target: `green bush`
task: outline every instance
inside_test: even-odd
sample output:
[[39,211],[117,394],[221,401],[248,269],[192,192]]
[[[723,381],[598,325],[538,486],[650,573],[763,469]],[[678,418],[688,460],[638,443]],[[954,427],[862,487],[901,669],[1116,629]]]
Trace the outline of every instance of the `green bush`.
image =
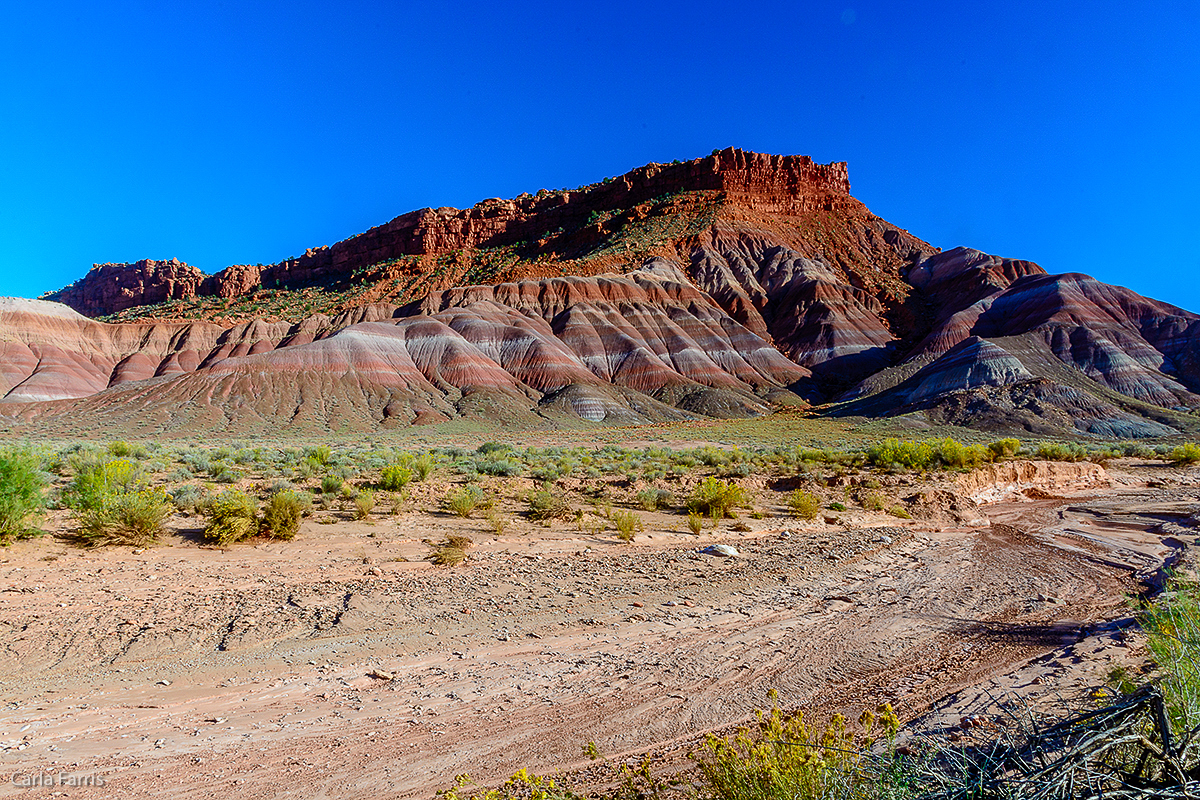
[[860,721],[866,730],[866,739],[861,742],[847,728],[845,718],[837,714],[823,730],[808,726],[801,714],[785,715],[776,707],[767,714],[758,711],[758,731],[743,728],[729,740],[709,733],[696,755],[703,783],[700,796],[712,800],[821,800],[825,798],[871,798],[896,794],[880,768],[891,759],[873,759],[868,751],[872,736],[878,727],[890,743],[900,724],[890,706],[882,706],[879,717],[865,713]]
[[169,495],[179,510],[186,513],[196,513],[203,505],[206,493],[200,486],[186,484],[170,490]]
[[380,488],[389,491],[400,491],[412,480],[413,474],[409,469],[399,464],[393,464],[383,468],[380,480]]
[[92,546],[111,545],[147,546],[155,543],[164,530],[166,520],[171,512],[171,505],[163,488],[149,488],[136,491],[120,491],[103,494],[97,503],[79,511],[79,539]]
[[636,514],[630,511],[622,510],[612,512],[611,519],[616,529],[618,538],[624,541],[628,542],[632,540],[636,532],[643,530],[643,524],[641,518]]
[[691,533],[698,536],[702,531],[704,516],[694,511],[688,512],[687,522],[688,528]]
[[997,461],[1015,457],[1021,447],[1021,443],[1018,439],[1012,438],[1006,438],[989,443],[988,447],[993,459]]
[[696,487],[688,501],[687,506],[689,510],[709,517],[715,520],[734,517],[734,511],[736,507],[749,505],[749,497],[745,490],[735,483],[723,481],[708,476]]
[[354,499],[355,515],[355,519],[360,520],[366,519],[374,508],[375,504],[375,493],[369,490],[364,490]]
[[291,541],[298,533],[303,516],[310,511],[312,503],[310,494],[289,489],[272,494],[265,505],[259,530],[264,536]]
[[820,498],[810,492],[798,488],[787,497],[787,504],[791,513],[795,516],[805,520],[813,520],[818,516],[821,506]]
[[127,459],[116,459],[105,462],[89,462],[80,464],[72,481],[63,493],[63,501],[66,506],[82,510],[99,508],[105,497],[111,494],[135,492],[143,487],[141,466]]
[[571,507],[567,501],[551,491],[549,485],[544,484],[540,490],[532,491],[527,497],[529,519],[540,521],[565,518],[571,514]]
[[1139,613],[1139,622],[1148,635],[1147,646],[1163,674],[1159,686],[1166,704],[1172,728],[1177,735],[1190,737],[1193,729],[1200,724],[1200,589],[1194,579],[1185,581],[1177,577],[1172,579],[1156,603]]
[[204,531],[204,537],[207,541],[221,545],[225,545],[241,541],[253,535],[258,528],[258,514],[257,503],[245,491],[230,489],[222,492],[215,496],[208,505],[206,512],[208,523]]
[[1173,449],[1170,454],[1170,461],[1176,465],[1191,465],[1200,462],[1200,446],[1194,443],[1186,443]]
[[321,479],[321,493],[330,495],[339,493],[343,489],[344,481],[340,476],[328,474]]
[[639,507],[646,511],[655,511],[670,504],[674,498],[673,493],[660,489],[651,488],[639,491],[635,497],[635,501]]
[[482,505],[485,497],[484,493],[478,486],[462,486],[449,491],[442,501],[443,508],[449,512],[464,518],[470,517],[475,510]]
[[36,513],[42,509],[44,504],[43,494],[45,480],[40,470],[40,460],[29,450],[14,449],[0,452],[0,545],[8,545],[13,539],[25,538],[38,533],[31,523]]
[[413,472],[417,481],[424,481],[431,475],[435,468],[436,464],[434,456],[429,453],[422,453],[415,458],[412,463]]

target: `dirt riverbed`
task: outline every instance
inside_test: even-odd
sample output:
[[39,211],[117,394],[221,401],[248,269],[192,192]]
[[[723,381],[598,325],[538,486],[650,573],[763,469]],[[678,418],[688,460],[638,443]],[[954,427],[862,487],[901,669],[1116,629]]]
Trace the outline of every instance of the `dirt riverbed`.
[[[1197,533],[1200,474],[1131,461],[1112,465],[1044,465],[942,480],[939,490],[983,501],[973,519],[951,523],[864,513],[805,524],[776,515],[692,536],[651,525],[631,545],[564,525],[484,535],[480,523],[421,513],[326,525],[307,520],[297,540],[213,549],[183,538],[162,548],[83,550],[47,538],[17,543],[0,554],[0,795],[133,798],[430,797],[463,772],[483,783],[497,782],[523,766],[533,771],[581,770],[582,780],[606,780],[582,749],[590,741],[612,763],[653,750],[664,765],[679,764],[697,736],[744,722],[776,689],[782,706],[856,712],[888,700],[908,719],[951,695],[965,709],[980,692],[1016,689],[1035,693],[1095,683],[1114,664],[1139,663],[1138,638],[1112,622],[1126,615],[1125,598],[1160,579],[1164,564],[1186,563]],[[442,569],[422,561],[426,540],[467,526],[476,543],[464,565]],[[737,548],[733,558],[701,552],[716,542]]]

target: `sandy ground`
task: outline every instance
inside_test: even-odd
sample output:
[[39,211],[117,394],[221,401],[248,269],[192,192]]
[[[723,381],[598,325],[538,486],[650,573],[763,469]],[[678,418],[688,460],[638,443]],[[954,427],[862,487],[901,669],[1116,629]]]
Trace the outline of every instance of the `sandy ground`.
[[[939,699],[945,721],[976,706],[989,693],[1021,690],[1034,697],[1096,683],[1114,663],[1140,663],[1137,640],[1124,625],[1126,593],[1141,591],[1195,544],[1200,475],[1128,463],[1086,475],[1062,465],[1022,476],[986,474],[948,488],[989,501],[966,526],[869,514],[843,515],[837,524],[799,523],[776,516],[692,537],[655,523],[631,545],[561,525],[548,529],[526,524],[498,537],[484,533],[484,522],[424,514],[324,525],[308,520],[296,541],[207,549],[182,536],[169,547],[81,550],[47,539],[19,543],[0,554],[0,795],[134,798],[431,796],[461,773],[494,783],[521,767],[545,771],[578,769],[581,781],[604,781],[606,766],[589,763],[582,746],[593,741],[609,766],[652,750],[666,767],[679,763],[696,736],[743,722],[777,689],[781,705],[852,712],[890,700],[906,719],[921,716]],[[429,549],[421,540],[463,530],[478,542],[464,566],[439,569],[419,560]],[[717,541],[740,551],[730,558],[700,552]]]

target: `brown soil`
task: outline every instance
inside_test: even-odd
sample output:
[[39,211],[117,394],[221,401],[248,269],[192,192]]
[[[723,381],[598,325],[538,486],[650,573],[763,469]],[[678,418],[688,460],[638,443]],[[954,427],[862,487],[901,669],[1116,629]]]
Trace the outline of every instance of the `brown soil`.
[[[548,528],[517,521],[499,538],[486,532],[486,522],[417,513],[325,525],[309,519],[294,542],[214,549],[197,546],[186,529],[167,547],[81,551],[49,538],[19,543],[0,554],[0,743],[1,793],[27,791],[9,781],[39,774],[101,777],[104,786],[33,789],[76,797],[429,797],[464,771],[487,784],[523,767],[543,771],[579,769],[580,781],[604,782],[612,771],[589,763],[581,747],[591,740],[611,763],[653,750],[664,768],[684,765],[687,747],[699,734],[744,722],[775,688],[783,706],[853,711],[889,700],[909,719],[950,694],[965,709],[984,687],[1067,688],[1095,681],[1113,662],[1137,661],[1122,633],[1104,624],[1123,615],[1124,600],[1193,542],[1200,483],[1193,473],[1126,463],[1105,473],[996,476],[1006,499],[980,507],[973,525],[947,525],[860,512],[832,525],[773,518],[743,521],[751,530],[735,533],[729,521],[697,538],[681,532],[679,515],[647,515],[647,530],[630,545],[560,523]],[[423,561],[432,539],[463,532],[477,542],[464,566],[438,569]],[[719,540],[737,547],[739,556],[725,559],[698,550]],[[972,489],[984,493],[988,481],[975,475]]]

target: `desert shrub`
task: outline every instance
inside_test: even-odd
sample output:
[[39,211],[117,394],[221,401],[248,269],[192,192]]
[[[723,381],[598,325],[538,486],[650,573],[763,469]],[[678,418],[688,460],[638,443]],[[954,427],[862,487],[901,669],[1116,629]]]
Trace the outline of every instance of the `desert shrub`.
[[873,466],[886,468],[927,469],[933,461],[933,447],[927,442],[905,442],[895,438],[888,438],[883,441],[870,446],[866,455],[867,462]]
[[622,510],[617,510],[612,513],[611,520],[616,529],[618,538],[627,542],[632,540],[636,532],[642,530],[644,526],[640,517],[636,514],[630,511]]
[[710,445],[707,445],[695,451],[695,457],[703,464],[707,466],[724,466],[729,464],[732,460],[730,454],[725,451]]
[[110,455],[119,458],[129,457],[133,452],[133,448],[128,442],[122,441],[114,441],[109,444],[107,449]]
[[1178,735],[1187,736],[1200,722],[1200,589],[1194,579],[1182,580],[1178,576],[1169,582],[1167,589],[1153,605],[1143,609],[1139,616],[1140,625],[1148,634],[1147,645],[1162,674],[1159,686],[1166,703],[1171,726]]
[[187,484],[170,490],[169,494],[176,507],[181,511],[187,513],[195,513],[201,508],[206,492],[199,486]]
[[932,458],[940,466],[953,469],[973,468],[991,460],[991,450],[980,445],[964,445],[951,438],[932,442]]
[[486,516],[486,520],[492,531],[496,536],[500,536],[504,534],[507,527],[507,521],[500,515],[493,511],[489,511]]
[[715,520],[734,516],[734,508],[748,504],[749,498],[745,490],[735,483],[722,481],[710,476],[705,478],[694,490],[687,504],[689,510],[708,516]]
[[988,447],[993,459],[998,461],[1015,457],[1021,447],[1021,443],[1018,439],[1012,438],[1005,438],[990,443]]
[[810,492],[801,489],[797,489],[789,494],[787,501],[788,508],[794,516],[807,520],[815,519],[820,511],[821,503],[820,498]]
[[529,519],[541,521],[566,518],[571,512],[571,507],[565,499],[551,491],[548,484],[544,484],[541,489],[530,492],[527,497]]
[[434,456],[430,453],[423,453],[414,458],[412,465],[412,471],[417,481],[424,481],[431,475],[437,465]]
[[1088,454],[1086,448],[1079,444],[1045,443],[1039,444],[1035,454],[1037,459],[1054,461],[1075,462],[1085,460]]
[[382,489],[389,491],[397,491],[401,490],[411,481],[413,476],[412,471],[406,467],[399,464],[392,464],[383,468],[379,484]]
[[63,494],[64,505],[81,510],[99,508],[105,496],[115,493],[135,492],[142,487],[142,471],[139,465],[127,459],[117,459],[104,462],[89,462],[79,464],[75,475]]
[[308,513],[312,505],[310,493],[288,489],[271,494],[264,507],[259,529],[263,535],[276,539],[291,540],[298,533],[303,516]]
[[873,511],[882,511],[886,506],[886,501],[882,494],[872,491],[864,493],[861,498],[861,502],[864,508]]
[[338,475],[328,474],[321,479],[320,489],[321,487],[321,493],[330,495],[340,493],[344,486],[344,479]]
[[641,491],[635,497],[635,501],[639,507],[646,511],[655,511],[662,507],[667,506],[673,501],[674,497],[672,493],[665,490],[653,488],[649,488]]
[[1170,460],[1173,464],[1180,465],[1191,465],[1200,462],[1200,445],[1193,443],[1186,443],[1173,449],[1170,454]]
[[839,502],[834,502],[828,505],[830,510],[840,512],[844,512],[848,509],[843,503]]
[[482,444],[477,448],[476,452],[481,455],[486,456],[499,453],[504,453],[513,450],[512,445],[505,443],[499,443],[490,441]]
[[890,706],[881,706],[879,716],[864,714],[860,720],[866,730],[866,738],[860,742],[848,729],[844,717],[836,714],[823,730],[807,725],[802,714],[785,715],[776,706],[768,713],[757,712],[757,732],[744,727],[728,739],[709,734],[695,755],[702,778],[701,796],[713,800],[813,800],[827,798],[863,798],[901,796],[887,772],[894,758],[871,756],[868,751],[874,735],[882,733],[888,742],[893,741],[900,724]]
[[520,475],[523,470],[522,466],[517,460],[510,458],[501,458],[497,459],[489,458],[476,461],[476,471],[490,476],[509,477]]
[[305,448],[304,454],[305,458],[310,460],[319,466],[324,466],[329,463],[332,455],[330,447],[326,445],[317,446]]
[[911,515],[904,506],[897,504],[888,509],[889,514],[898,518],[907,519],[912,519]]
[[439,566],[454,566],[463,562],[466,558],[468,549],[473,541],[468,537],[457,535],[452,535],[446,537],[435,549],[430,556],[430,561]]
[[0,545],[6,545],[15,539],[37,534],[31,523],[35,516],[43,507],[43,492],[46,482],[40,470],[40,460],[28,449],[13,449],[0,452]]
[[208,521],[204,531],[204,537],[207,541],[221,545],[225,545],[243,540],[253,535],[258,527],[257,521],[258,511],[256,501],[242,490],[228,489],[213,497],[206,509]]
[[694,511],[688,512],[687,520],[688,530],[694,535],[699,535],[702,531],[704,516]]
[[89,545],[128,545],[143,546],[155,543],[164,530],[165,522],[172,511],[165,491],[160,488],[149,488],[136,491],[119,491],[106,493],[100,497],[98,502],[79,512],[79,539]]
[[458,516],[465,518],[469,517],[483,503],[485,496],[483,490],[476,486],[462,486],[450,490],[442,501],[442,505],[445,510]]
[[375,504],[375,493],[369,490],[364,490],[354,499],[355,517],[358,521],[366,519],[374,508]]
[[228,484],[236,482],[239,477],[229,464],[223,461],[215,461],[210,464],[208,472],[209,478],[216,482]]

